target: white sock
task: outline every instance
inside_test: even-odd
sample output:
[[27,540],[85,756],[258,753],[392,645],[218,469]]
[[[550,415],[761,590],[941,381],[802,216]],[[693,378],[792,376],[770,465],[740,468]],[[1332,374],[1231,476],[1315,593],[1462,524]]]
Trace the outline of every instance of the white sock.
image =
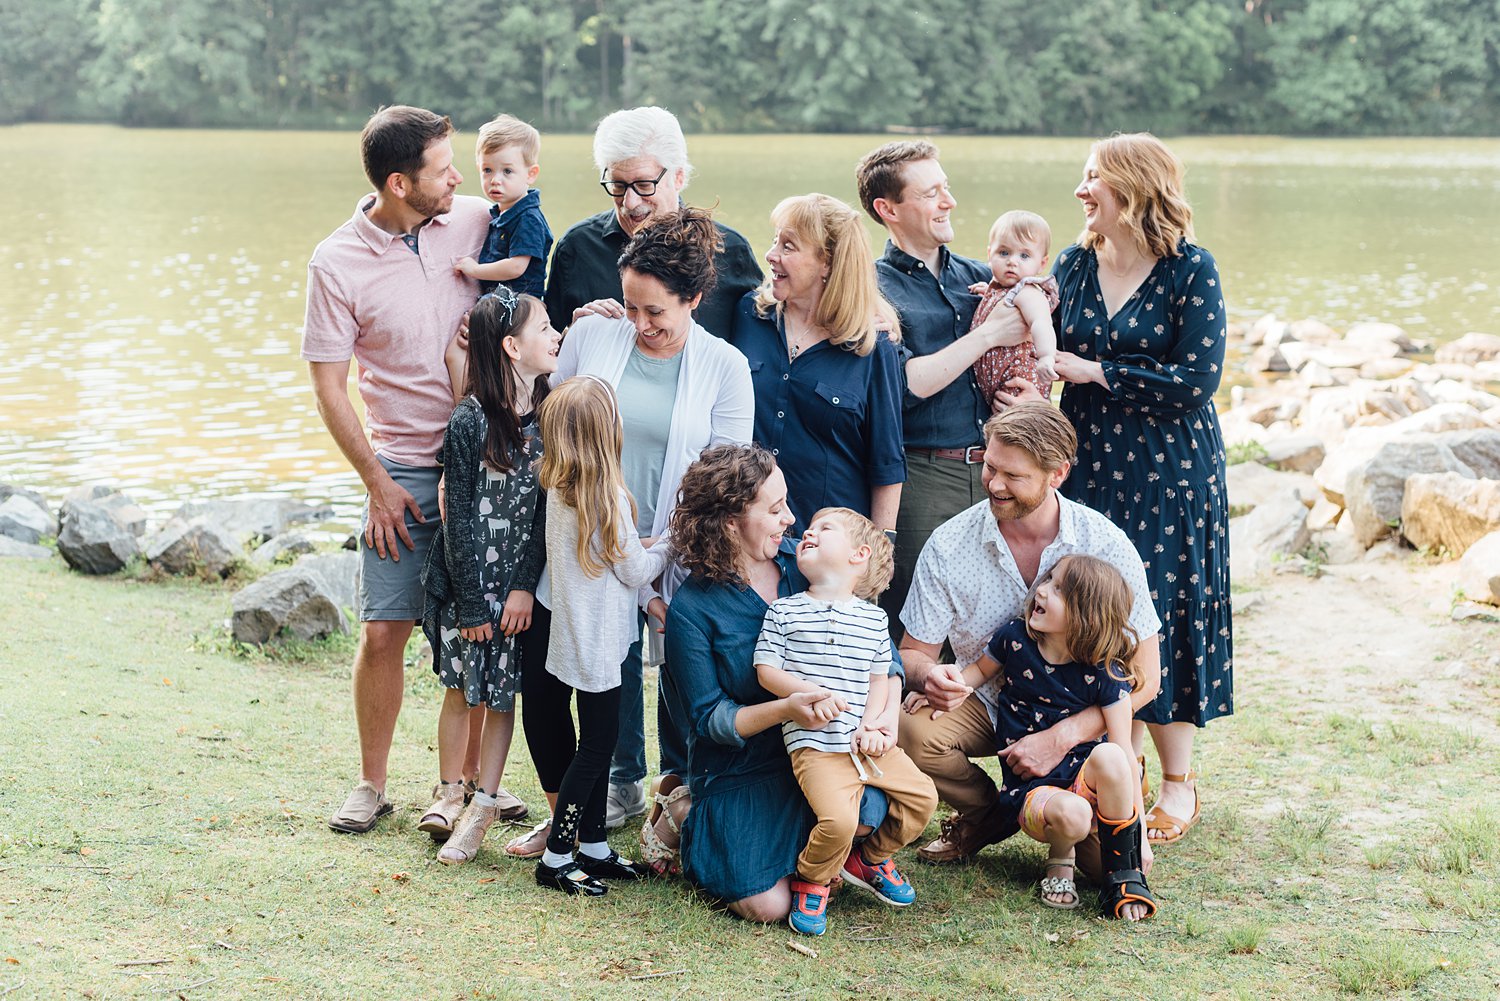
[[495,805],[497,801],[496,797],[488,794],[480,790],[476,790],[473,796],[473,802],[478,805],[484,807],[491,807]]
[[542,858],[543,863],[552,868],[559,868],[574,861],[574,857],[572,853],[555,853],[550,850],[544,850]]
[[611,849],[606,841],[591,843],[579,843],[579,852],[590,859],[600,860],[608,858],[611,853]]

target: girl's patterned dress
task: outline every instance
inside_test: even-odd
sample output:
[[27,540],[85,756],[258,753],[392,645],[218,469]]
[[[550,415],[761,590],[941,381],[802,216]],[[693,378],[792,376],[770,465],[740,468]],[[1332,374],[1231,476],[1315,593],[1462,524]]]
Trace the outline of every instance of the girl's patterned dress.
[[[1060,721],[1092,706],[1105,707],[1131,695],[1129,681],[1113,674],[1102,665],[1086,665],[1075,662],[1056,664],[1047,662],[1025,628],[1024,620],[1016,617],[999,630],[986,646],[986,653],[1003,667],[1002,682],[998,692],[996,734],[997,750],[1002,751],[1028,734],[1045,731]],[[999,759],[1003,782],[1000,801],[1019,815],[1028,793],[1039,786],[1070,787],[1100,739],[1076,744],[1049,774],[1024,780],[1012,772],[1003,759]]]
[[1108,316],[1098,282],[1095,252],[1074,245],[1061,252],[1054,268],[1062,299],[1054,320],[1061,349],[1101,363],[1108,386],[1067,384],[1059,402],[1080,436],[1078,463],[1061,488],[1066,495],[1105,514],[1131,538],[1143,558],[1154,601],[1163,623],[1161,691],[1156,700],[1136,714],[1147,723],[1191,722],[1199,726],[1232,711],[1232,646],[1225,449],[1213,399],[1220,382],[1226,335],[1225,307],[1215,261],[1207,251],[1182,240],[1175,255],[1164,257],[1113,317]]
[[[536,478],[543,449],[534,416],[524,417],[525,444],[510,454],[511,472],[497,472],[481,461],[488,422],[478,402],[471,397],[460,402],[449,422],[441,455],[445,478],[447,516],[423,571],[427,596],[423,627],[435,653],[434,670],[445,687],[462,689],[470,706],[484,705],[497,712],[512,711],[521,673],[519,636],[507,637],[500,630],[500,614],[511,590],[535,591],[545,557],[545,503]],[[494,632],[488,641],[470,642],[458,630],[490,622]]]

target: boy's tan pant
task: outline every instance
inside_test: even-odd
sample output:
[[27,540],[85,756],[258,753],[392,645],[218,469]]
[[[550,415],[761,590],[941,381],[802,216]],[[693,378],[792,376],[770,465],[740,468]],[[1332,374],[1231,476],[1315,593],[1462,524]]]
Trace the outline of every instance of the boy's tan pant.
[[[817,820],[798,861],[798,875],[806,881],[827,885],[839,872],[850,851],[858,820],[859,803],[865,784],[881,789],[888,797],[889,807],[885,821],[863,843],[865,861],[878,864],[890,858],[896,851],[919,837],[935,812],[938,800],[934,785],[898,746],[879,758],[861,758],[869,780],[862,784],[850,754],[801,747],[790,752],[793,771]],[[877,775],[870,761],[884,774]]]

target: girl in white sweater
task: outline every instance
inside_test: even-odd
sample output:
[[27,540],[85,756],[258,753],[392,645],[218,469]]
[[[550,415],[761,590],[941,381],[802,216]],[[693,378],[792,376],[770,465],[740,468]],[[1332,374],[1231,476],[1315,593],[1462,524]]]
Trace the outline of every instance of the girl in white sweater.
[[[647,867],[618,856],[607,844],[604,824],[608,766],[618,735],[621,688],[620,663],[635,636],[637,593],[660,575],[670,559],[664,540],[645,550],[637,533],[635,503],[624,485],[621,467],[622,425],[614,390],[602,379],[586,375],[560,384],[539,407],[541,434],[547,443],[539,478],[547,497],[546,552],[552,604],[552,629],[543,690],[526,692],[525,712],[544,724],[538,730],[555,735],[555,744],[545,752],[567,762],[546,847],[535,874],[538,884],[571,894],[602,895],[608,889],[600,879],[642,879],[651,872]],[[655,597],[647,610],[657,619],[665,619],[665,604]],[[576,691],[578,724],[576,743],[568,702]],[[575,840],[581,858],[574,859]]]

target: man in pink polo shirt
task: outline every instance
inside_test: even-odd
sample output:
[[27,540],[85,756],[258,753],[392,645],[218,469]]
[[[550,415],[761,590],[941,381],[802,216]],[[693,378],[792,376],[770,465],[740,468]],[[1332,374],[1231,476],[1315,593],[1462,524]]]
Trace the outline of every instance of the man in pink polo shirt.
[[[491,214],[483,198],[454,195],[463,178],[454,166],[450,119],[419,108],[396,106],[379,110],[366,124],[361,139],[363,166],[375,192],[361,197],[352,217],[316,247],[309,265],[307,308],[301,355],[308,361],[319,415],[367,489],[359,595],[361,630],[353,671],[353,692],[361,749],[361,779],[329,824],[334,831],[362,834],[393,809],[385,795],[389,751],[403,695],[403,649],[424,605],[420,571],[438,525],[438,455],[454,397],[443,353],[478,294],[477,283],[456,273],[452,263],[482,246]],[[358,389],[366,411],[367,439],[346,389],[351,356],[358,362]]]

